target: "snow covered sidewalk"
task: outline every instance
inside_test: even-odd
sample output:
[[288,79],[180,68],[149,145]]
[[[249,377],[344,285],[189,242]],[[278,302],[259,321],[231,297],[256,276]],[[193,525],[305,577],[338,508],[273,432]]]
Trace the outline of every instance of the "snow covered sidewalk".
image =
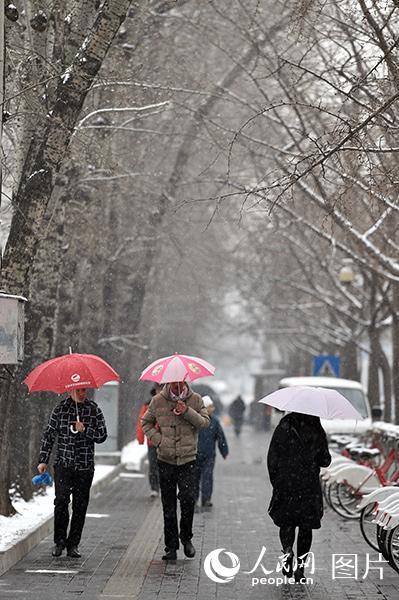
[[[54,485],[47,488],[44,494],[37,495],[28,502],[21,499],[16,500],[12,503],[18,513],[11,517],[0,516],[0,575],[2,574],[25,555],[45,537],[51,533],[53,525],[54,493]],[[140,471],[147,453],[147,447],[138,445],[137,440],[122,448],[121,465],[96,465],[92,489],[92,496],[98,492],[119,474],[123,466],[130,471]]]
[[[111,481],[98,483],[103,487],[92,492],[83,534],[79,548],[83,556],[79,560],[63,555],[57,559],[52,556],[53,538],[51,532],[16,564],[0,577],[0,600],[10,600],[16,596],[20,600],[49,600],[69,598],[77,596],[85,600],[97,600],[106,586],[108,581],[120,566],[127,551],[132,546],[135,552],[134,559],[136,580],[134,588],[139,590],[147,568],[162,534],[162,512],[159,498],[151,498],[148,480],[145,474],[130,470],[124,466],[120,473],[110,473]],[[148,537],[151,530],[154,538],[152,546],[148,548]],[[132,574],[129,570],[129,579]]]
[[[36,496],[28,502],[21,499],[14,501],[13,505],[18,513],[11,517],[0,516],[0,553],[7,551],[14,545],[26,537],[50,518],[53,516],[54,502],[54,486],[46,488],[45,494]],[[95,466],[95,474],[93,482],[93,486],[106,477],[115,470],[115,466],[101,465]]]

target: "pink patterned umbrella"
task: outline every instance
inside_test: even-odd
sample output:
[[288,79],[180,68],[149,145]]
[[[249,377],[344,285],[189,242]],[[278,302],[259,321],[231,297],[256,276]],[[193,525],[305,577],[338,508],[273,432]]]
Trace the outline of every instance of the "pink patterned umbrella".
[[211,364],[199,358],[178,354],[177,353],[170,356],[158,359],[145,368],[140,376],[140,380],[148,380],[160,384],[183,381],[191,382],[199,378],[214,375],[215,369]]

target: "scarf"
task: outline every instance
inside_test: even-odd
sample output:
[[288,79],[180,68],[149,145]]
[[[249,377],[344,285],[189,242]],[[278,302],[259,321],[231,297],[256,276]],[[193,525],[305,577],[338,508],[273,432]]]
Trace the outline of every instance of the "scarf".
[[186,399],[189,394],[189,388],[187,384],[184,384],[184,386],[180,394],[174,394],[171,390],[169,385],[168,390],[168,394],[171,399],[175,401],[179,400],[183,400]]

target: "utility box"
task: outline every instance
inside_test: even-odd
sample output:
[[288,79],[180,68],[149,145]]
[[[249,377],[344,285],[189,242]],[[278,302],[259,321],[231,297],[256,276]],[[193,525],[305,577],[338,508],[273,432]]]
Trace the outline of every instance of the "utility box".
[[104,415],[108,436],[105,442],[96,446],[96,455],[97,459],[102,458],[101,463],[110,463],[119,462],[120,453],[118,449],[119,410],[119,383],[113,381],[105,384],[99,389],[94,390],[94,400],[101,409]]
[[23,361],[24,355],[24,322],[25,302],[27,301],[24,297],[0,293],[0,364],[17,364]]

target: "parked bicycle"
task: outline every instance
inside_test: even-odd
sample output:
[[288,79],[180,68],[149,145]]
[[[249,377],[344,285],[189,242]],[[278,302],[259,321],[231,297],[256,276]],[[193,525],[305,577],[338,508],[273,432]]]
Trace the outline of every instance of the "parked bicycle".
[[332,463],[321,475],[323,483],[325,498],[333,510],[345,519],[359,519],[361,532],[365,540],[375,551],[380,552],[394,570],[399,571],[399,427],[386,424],[375,424],[367,439],[349,439],[344,436],[337,436],[334,440],[336,451]]

